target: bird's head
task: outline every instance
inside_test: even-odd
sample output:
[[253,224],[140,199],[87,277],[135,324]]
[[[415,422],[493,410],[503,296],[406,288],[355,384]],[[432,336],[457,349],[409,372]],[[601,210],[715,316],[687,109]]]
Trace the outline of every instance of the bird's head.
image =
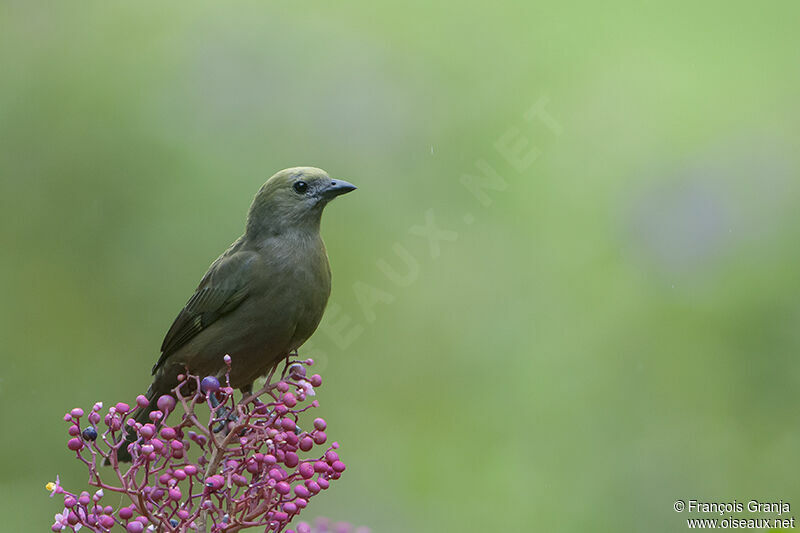
[[260,189],[256,195],[249,211],[247,225],[248,233],[253,232],[278,234],[290,229],[318,229],[322,211],[326,204],[338,196],[353,191],[356,187],[346,181],[332,178],[322,169],[311,167],[296,167],[282,170],[271,177]]

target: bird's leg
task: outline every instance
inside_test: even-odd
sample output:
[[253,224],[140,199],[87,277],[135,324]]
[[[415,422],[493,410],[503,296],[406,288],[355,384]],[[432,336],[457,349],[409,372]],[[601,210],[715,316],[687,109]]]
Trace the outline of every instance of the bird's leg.
[[220,403],[215,394],[209,394],[209,398],[212,408],[216,409],[216,417],[218,421],[215,425],[211,428],[214,433],[219,433],[225,426],[229,417],[230,413],[229,409],[225,407],[219,408]]
[[[227,422],[237,420],[233,410],[223,406],[217,412],[217,419],[219,420],[211,430],[215,433],[220,433],[227,424]],[[252,384],[244,386],[239,389],[243,399],[252,393]],[[215,394],[211,394],[209,397],[212,407],[216,409],[219,407],[220,403]]]
[[239,388],[242,398],[240,403],[243,405],[247,402],[251,402],[255,405],[258,406],[262,404],[258,396],[253,396],[253,383],[249,384]]

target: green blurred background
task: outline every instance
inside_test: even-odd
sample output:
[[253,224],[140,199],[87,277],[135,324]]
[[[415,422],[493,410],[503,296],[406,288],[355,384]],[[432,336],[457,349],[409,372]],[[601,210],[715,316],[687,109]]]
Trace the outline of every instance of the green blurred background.
[[[304,353],[318,357],[325,380],[319,399],[349,470],[304,516],[324,515],[386,532],[495,531],[684,531],[686,517],[671,510],[674,499],[784,501],[800,507],[800,414],[798,404],[800,328],[798,171],[800,64],[796,3],[656,3],[408,2],[241,2],[40,3],[17,0],[0,6],[0,192],[2,369],[0,373],[0,513],[3,531],[46,531],[61,506],[43,488],[57,473],[69,487],[83,488],[86,474],[65,447],[64,410],[132,398],[145,388],[164,333],[211,261],[241,232],[251,197],[267,177],[282,167],[314,164],[360,187],[328,208],[323,225],[335,282],[327,318]],[[503,181],[480,179],[478,193],[464,185],[488,163]],[[526,120],[525,113],[538,103],[545,112]],[[510,149],[529,155],[518,161],[502,154]]]

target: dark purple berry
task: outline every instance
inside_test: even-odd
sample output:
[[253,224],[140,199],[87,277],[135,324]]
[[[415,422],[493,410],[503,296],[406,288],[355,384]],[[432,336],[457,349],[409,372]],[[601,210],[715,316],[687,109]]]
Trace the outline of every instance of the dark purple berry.
[[200,388],[203,393],[215,392],[219,390],[220,384],[217,378],[213,376],[207,376],[201,381]]
[[87,427],[83,430],[82,435],[83,439],[87,441],[95,441],[98,435],[96,430],[95,428],[90,426],[91,427]]
[[305,378],[306,374],[306,370],[304,366],[295,362],[294,364],[290,365],[288,370],[289,376],[293,379],[299,380],[300,379]]

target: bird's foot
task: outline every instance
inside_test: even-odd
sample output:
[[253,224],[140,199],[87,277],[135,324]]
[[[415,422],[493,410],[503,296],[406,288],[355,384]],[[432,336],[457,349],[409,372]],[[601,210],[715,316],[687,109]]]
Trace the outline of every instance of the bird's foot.
[[218,421],[212,425],[212,431],[215,433],[219,433],[227,426],[228,422],[237,420],[237,418],[234,414],[233,410],[225,406],[221,406],[219,401],[213,393],[209,397],[212,408],[216,409],[216,417]]

